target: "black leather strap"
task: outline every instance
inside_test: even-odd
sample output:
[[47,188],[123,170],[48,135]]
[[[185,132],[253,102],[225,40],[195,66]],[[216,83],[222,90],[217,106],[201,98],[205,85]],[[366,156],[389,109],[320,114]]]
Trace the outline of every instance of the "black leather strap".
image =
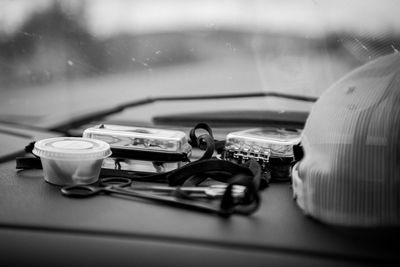
[[124,149],[116,148],[111,148],[113,158],[120,158],[135,159],[152,161],[173,162],[189,162],[188,154],[184,153],[163,153],[152,151],[143,151],[145,150],[138,151],[130,150],[128,151]]
[[[189,137],[190,138],[189,143],[192,147],[197,148],[198,148],[205,151],[203,155],[199,160],[207,159],[211,158],[215,150],[215,145],[212,130],[209,126],[208,124],[203,123],[199,123],[194,127],[190,130]],[[196,135],[196,131],[200,129],[204,130],[208,133],[207,134],[203,134],[199,136]]]
[[41,158],[33,157],[17,157],[16,160],[16,169],[42,169],[42,165],[40,159]]
[[[207,160],[197,161],[186,165],[178,169],[166,174],[166,179],[171,186],[181,186],[194,175],[212,178],[228,184],[223,197],[220,203],[220,208],[223,214],[229,214],[234,213],[239,214],[248,215],[256,211],[260,204],[259,189],[267,186],[266,181],[262,179],[262,173],[261,166],[254,160],[250,160],[244,165],[239,165],[228,161],[216,159],[209,159]],[[245,196],[238,203],[236,198],[234,198],[232,193],[233,185],[241,185],[246,187]]]

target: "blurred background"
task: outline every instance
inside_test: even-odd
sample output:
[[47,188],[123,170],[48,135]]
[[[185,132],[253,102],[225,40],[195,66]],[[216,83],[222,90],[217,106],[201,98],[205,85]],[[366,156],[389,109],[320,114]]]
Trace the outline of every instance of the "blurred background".
[[[267,1],[255,0],[154,0],[150,1],[140,0],[64,0],[0,0],[0,119],[4,121],[19,120],[40,121],[52,111],[61,110],[65,113],[77,112],[76,107],[83,105],[79,101],[92,99],[84,92],[104,94],[104,101],[109,98],[109,92],[118,91],[115,103],[141,96],[258,91],[276,91],[314,96],[318,96],[333,82],[354,68],[383,55],[400,52],[400,0],[271,0]],[[63,98],[47,109],[39,112],[43,102],[35,101],[29,92],[53,99]],[[27,109],[36,110],[35,116],[20,112],[21,105],[25,105]]]

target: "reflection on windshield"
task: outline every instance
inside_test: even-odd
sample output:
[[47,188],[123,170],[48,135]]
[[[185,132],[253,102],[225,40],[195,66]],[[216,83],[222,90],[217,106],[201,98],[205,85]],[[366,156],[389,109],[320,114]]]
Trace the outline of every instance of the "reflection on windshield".
[[[400,7],[400,3],[394,0],[380,1],[321,1],[317,0],[255,1],[238,0],[234,1],[187,1],[183,0],[133,1],[110,1],[2,0],[0,14],[0,84],[2,120],[26,116],[17,108],[24,104],[27,109],[36,110],[38,118],[56,110],[62,113],[78,112],[83,102],[87,103],[93,93],[103,95],[103,102],[111,98],[106,92],[115,90],[114,102],[146,96],[195,93],[213,93],[259,91],[274,91],[317,96],[333,82],[354,68],[382,55],[399,52],[400,46],[400,20],[396,13]],[[33,95],[46,95],[55,102],[43,110],[41,101],[34,101]],[[35,92],[31,97],[22,92]],[[95,108],[90,103],[86,108]]]

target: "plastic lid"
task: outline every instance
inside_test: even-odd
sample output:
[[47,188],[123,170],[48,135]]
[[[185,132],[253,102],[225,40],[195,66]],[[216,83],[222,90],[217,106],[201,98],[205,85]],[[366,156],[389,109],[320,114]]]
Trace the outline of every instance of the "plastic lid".
[[53,138],[41,140],[35,143],[33,151],[34,154],[40,157],[47,158],[59,158],[75,160],[84,159],[101,159],[110,156],[111,152],[109,144],[103,141],[99,140],[85,138],[75,137],[56,137],[58,138]]

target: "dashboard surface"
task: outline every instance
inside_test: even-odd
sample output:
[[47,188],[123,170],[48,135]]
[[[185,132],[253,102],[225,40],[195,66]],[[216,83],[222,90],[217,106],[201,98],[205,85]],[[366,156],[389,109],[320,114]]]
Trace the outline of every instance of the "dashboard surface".
[[[328,266],[346,265],[351,266],[377,265],[399,263],[400,259],[395,245],[400,237],[400,229],[376,228],[349,228],[329,226],[305,216],[297,206],[292,197],[290,183],[274,183],[261,192],[262,202],[259,210],[251,216],[235,215],[229,218],[157,204],[149,201],[102,195],[85,199],[73,199],[62,196],[59,187],[45,183],[41,170],[16,171],[13,159],[0,163],[0,257],[5,262],[15,264],[21,263],[55,264],[108,265],[114,263],[130,265],[137,263],[141,266],[167,265],[167,266],[188,264],[192,266],[218,265],[285,266],[292,265],[307,266],[311,265]],[[15,144],[20,146],[20,140]]]

